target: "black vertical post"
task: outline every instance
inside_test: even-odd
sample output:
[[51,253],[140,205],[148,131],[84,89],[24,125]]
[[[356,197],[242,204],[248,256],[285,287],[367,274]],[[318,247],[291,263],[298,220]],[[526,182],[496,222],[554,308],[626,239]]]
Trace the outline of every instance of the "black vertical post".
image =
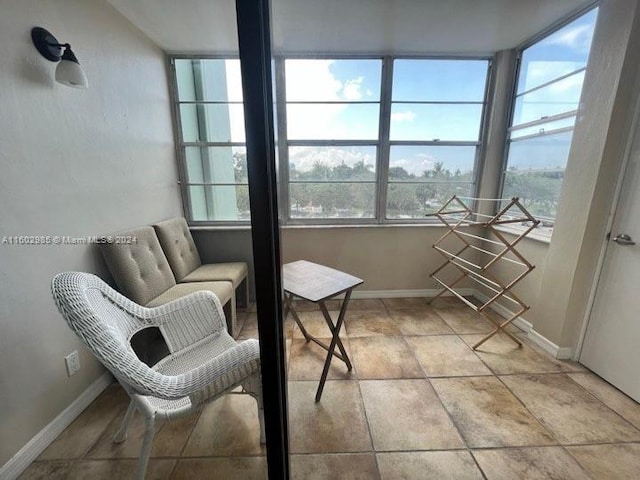
[[258,324],[260,341],[267,450],[268,473],[270,479],[289,479],[287,407],[285,360],[285,345],[283,331],[280,241],[277,201],[277,175],[274,132],[274,110],[272,94],[272,65],[270,33],[270,13],[268,0],[236,0],[239,47],[244,103],[248,171]]

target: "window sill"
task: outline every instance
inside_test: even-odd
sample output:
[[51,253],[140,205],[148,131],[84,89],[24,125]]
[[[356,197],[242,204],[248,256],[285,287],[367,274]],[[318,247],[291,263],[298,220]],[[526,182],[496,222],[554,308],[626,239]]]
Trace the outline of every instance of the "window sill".
[[[281,225],[281,229],[286,230],[311,229],[347,229],[354,228],[358,229],[363,228],[446,228],[444,225],[436,223],[385,223],[383,224],[295,224]],[[249,231],[252,227],[249,224],[245,225],[197,225],[189,226],[190,231]]]
[[[544,229],[550,233],[548,235],[544,234],[538,233],[535,229],[524,238],[535,241],[549,245],[551,242],[551,238],[552,228],[546,228]],[[505,225],[493,227],[497,230],[501,232],[516,236],[520,235],[524,230],[517,227],[509,227]]]

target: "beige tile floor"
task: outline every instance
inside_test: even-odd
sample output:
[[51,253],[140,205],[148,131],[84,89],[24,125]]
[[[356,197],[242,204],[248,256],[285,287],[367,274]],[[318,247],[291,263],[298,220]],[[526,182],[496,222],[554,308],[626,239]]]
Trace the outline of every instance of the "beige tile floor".
[[[320,404],[313,401],[324,359],[324,352],[304,338],[291,320],[286,323],[288,357],[290,442],[292,477],[296,479],[636,479],[640,478],[640,406],[579,364],[555,360],[525,340],[525,345],[519,349],[505,336],[494,337],[474,352],[470,347],[491,327],[462,304],[445,298],[430,306],[424,298],[352,300],[341,337],[355,367],[350,373],[338,359],[333,362]],[[156,436],[147,477],[151,479],[266,479],[265,447],[259,444],[255,403],[250,397],[235,395],[221,398],[192,417],[161,424]],[[113,384],[23,473],[22,479],[131,479],[144,428],[139,419],[133,423],[126,442],[115,446],[110,440],[124,413],[128,401],[121,388]],[[309,331],[319,337],[329,337],[329,331],[315,305],[301,303],[296,306]],[[258,337],[255,313],[243,313],[240,338]],[[340,302],[334,301],[329,306],[336,314]]]

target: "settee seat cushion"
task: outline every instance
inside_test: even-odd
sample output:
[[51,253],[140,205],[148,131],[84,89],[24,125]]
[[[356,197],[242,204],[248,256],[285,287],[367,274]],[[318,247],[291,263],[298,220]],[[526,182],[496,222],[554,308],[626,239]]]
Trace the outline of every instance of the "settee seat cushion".
[[182,282],[198,282],[219,281],[223,280],[232,282],[234,289],[247,277],[248,269],[246,262],[226,262],[228,263],[208,264],[203,264],[181,279]]

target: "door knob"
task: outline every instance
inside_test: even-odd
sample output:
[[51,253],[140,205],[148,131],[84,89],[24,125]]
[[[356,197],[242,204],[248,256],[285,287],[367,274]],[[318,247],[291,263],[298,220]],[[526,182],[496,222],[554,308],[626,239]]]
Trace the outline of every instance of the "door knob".
[[627,246],[635,245],[636,244],[629,235],[625,234],[620,234],[615,237],[614,237],[613,241],[620,245]]

